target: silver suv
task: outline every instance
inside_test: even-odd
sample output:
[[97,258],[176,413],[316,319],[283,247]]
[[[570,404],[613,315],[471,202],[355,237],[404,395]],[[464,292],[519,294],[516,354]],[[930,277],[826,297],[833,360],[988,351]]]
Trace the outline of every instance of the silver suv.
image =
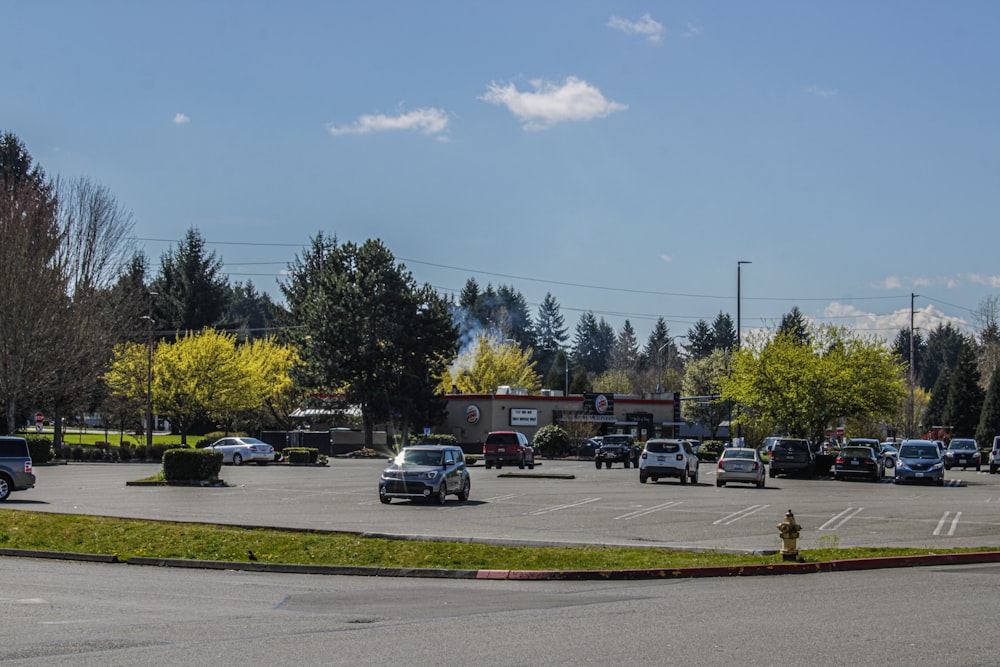
[[12,491],[26,490],[34,487],[36,479],[32,471],[32,463],[26,439],[18,437],[0,436],[0,501],[6,500]]
[[680,439],[652,439],[647,442],[639,460],[639,483],[646,483],[647,479],[656,482],[662,477],[671,477],[678,478],[681,484],[686,484],[689,480],[696,484],[698,480],[698,470],[699,460],[689,441]]
[[431,445],[405,447],[396,457],[389,459],[389,464],[382,472],[378,486],[380,502],[387,504],[394,498],[428,499],[440,504],[444,503],[448,494],[454,494],[462,501],[468,500],[470,493],[470,479],[462,449],[455,446]]

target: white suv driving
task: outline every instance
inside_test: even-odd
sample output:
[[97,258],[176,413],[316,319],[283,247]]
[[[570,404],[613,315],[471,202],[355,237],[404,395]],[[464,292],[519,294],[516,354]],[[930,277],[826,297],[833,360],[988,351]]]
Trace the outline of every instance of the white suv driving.
[[680,439],[652,439],[647,442],[639,460],[639,479],[640,483],[646,483],[647,479],[655,482],[662,477],[671,477],[678,478],[681,484],[686,484],[689,480],[693,483],[698,483],[698,468],[699,460],[689,441]]

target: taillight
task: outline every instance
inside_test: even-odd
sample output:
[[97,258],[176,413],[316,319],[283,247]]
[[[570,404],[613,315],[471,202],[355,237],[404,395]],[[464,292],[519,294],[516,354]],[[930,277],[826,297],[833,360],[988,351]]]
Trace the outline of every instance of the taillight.
[[754,462],[752,469],[753,471],[757,471],[759,468],[760,464],[756,462]]
[[27,473],[31,473],[32,471],[32,462],[29,460],[24,462],[24,471]]
[[871,459],[865,459],[864,462],[867,465],[875,465],[875,461]]
[[641,456],[642,459],[647,459],[647,452],[643,451],[643,452]]
[[720,469],[723,469],[723,460],[719,459],[717,467]]
[[845,461],[846,460],[842,457],[838,457],[835,459],[835,463],[838,464],[843,464]]
[[684,458],[682,454],[677,454],[676,456],[676,460],[679,461],[683,461]]
[[483,454],[485,455],[487,451],[487,448],[485,443],[484,442],[483,449]]

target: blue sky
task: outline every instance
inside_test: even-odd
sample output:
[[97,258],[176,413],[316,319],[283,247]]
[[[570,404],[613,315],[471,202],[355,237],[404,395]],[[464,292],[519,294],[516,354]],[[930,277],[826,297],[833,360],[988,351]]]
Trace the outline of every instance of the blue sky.
[[1000,206],[1000,44],[995,35],[1000,3],[900,1],[610,2],[596,1],[420,2],[366,1],[212,2],[0,0],[5,46],[4,84],[0,87],[0,130],[13,131],[51,176],[89,178],[109,188],[134,216],[136,237],[154,264],[194,226],[223,260],[232,280],[249,280],[277,297],[281,272],[319,230],[349,242],[380,238],[419,282],[457,293],[469,279],[520,289],[534,312],[548,291],[556,297],[571,329],[588,309],[619,329],[627,317],[643,341],[659,316],[676,336],[723,310],[736,318],[737,264],[741,259],[741,328],[772,326],[795,305],[809,317],[891,337],[909,322],[910,294],[916,292],[917,325],[927,329],[950,320],[965,328],[983,299],[1000,293],[997,216]]

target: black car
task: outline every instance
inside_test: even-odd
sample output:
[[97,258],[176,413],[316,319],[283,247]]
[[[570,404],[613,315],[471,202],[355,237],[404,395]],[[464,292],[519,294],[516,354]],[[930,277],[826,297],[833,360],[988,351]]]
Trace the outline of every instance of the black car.
[[599,469],[603,463],[606,468],[610,468],[612,463],[618,462],[623,463],[625,468],[632,466],[638,467],[639,451],[630,435],[607,435],[602,438],[601,445],[595,452],[594,458],[596,467]]
[[834,480],[858,477],[877,482],[884,477],[884,465],[885,459],[877,454],[874,448],[869,446],[846,446],[840,452],[834,461],[832,472]]
[[811,476],[816,475],[816,460],[815,453],[809,442],[803,439],[781,438],[773,444],[770,458],[768,475],[772,478],[779,474],[801,474]]
[[945,469],[950,469],[954,466],[960,466],[964,469],[968,467],[975,467],[976,472],[981,470],[981,455],[977,444],[975,440],[970,438],[953,438],[950,442],[944,456]]

